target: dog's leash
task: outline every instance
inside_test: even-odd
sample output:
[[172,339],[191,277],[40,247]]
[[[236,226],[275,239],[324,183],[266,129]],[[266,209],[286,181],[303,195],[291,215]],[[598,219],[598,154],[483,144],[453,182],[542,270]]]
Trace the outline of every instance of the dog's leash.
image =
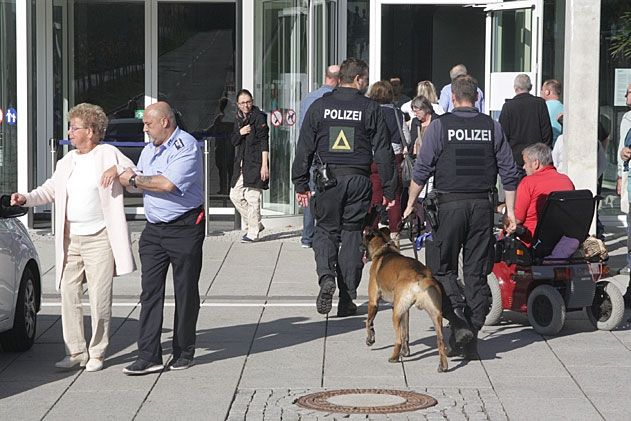
[[[409,222],[410,230],[411,236],[410,234],[410,239],[414,238],[416,240],[417,236],[414,232],[414,225],[412,221],[412,216],[416,217],[416,209],[413,208],[412,212],[407,216],[401,220],[397,228],[397,232],[401,232],[405,224]],[[418,253],[416,245],[416,241],[412,241],[413,245],[413,250],[415,258],[418,262]]]

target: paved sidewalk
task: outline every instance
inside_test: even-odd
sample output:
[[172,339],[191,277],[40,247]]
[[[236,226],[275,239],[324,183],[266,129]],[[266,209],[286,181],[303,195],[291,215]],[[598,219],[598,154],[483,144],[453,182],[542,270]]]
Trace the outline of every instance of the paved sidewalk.
[[[427,393],[437,399],[439,405],[417,412],[372,416],[368,419],[417,420],[539,419],[606,420],[628,419],[631,412],[631,327],[627,322],[613,332],[595,331],[583,313],[569,313],[567,325],[558,337],[544,337],[534,332],[524,315],[505,313],[502,324],[482,330],[480,345],[481,361],[468,362],[451,358],[449,373],[437,373],[436,339],[428,316],[414,309],[410,319],[411,355],[398,364],[387,363],[394,339],[390,309],[384,305],[375,322],[377,342],[370,348],[365,345],[366,281],[367,266],[359,294],[359,315],[349,318],[323,317],[316,312],[314,302],[317,291],[312,250],[300,248],[299,231],[291,227],[266,230],[265,241],[255,244],[238,244],[239,231],[207,238],[204,247],[204,264],[200,281],[201,304],[195,365],[188,370],[135,377],[124,376],[121,369],[135,359],[140,285],[138,272],[115,279],[111,342],[103,372],[59,371],[52,365],[65,354],[61,331],[59,295],[54,289],[53,237],[34,233],[33,238],[39,250],[44,274],[44,305],[38,319],[38,335],[34,349],[24,353],[0,353],[0,416],[4,419],[136,419],[289,420],[343,419],[349,416],[317,412],[295,406],[294,400],[306,394],[334,388],[393,388]],[[624,265],[627,236],[621,228],[611,228],[606,240],[611,253],[610,266],[615,269]],[[173,313],[173,290],[169,279],[163,336],[165,363],[170,353]],[[615,282],[623,289],[629,280],[617,275]],[[402,242],[406,254],[411,255],[410,243]],[[352,415],[349,419],[364,419],[368,416]],[[138,232],[132,235],[137,250]]]

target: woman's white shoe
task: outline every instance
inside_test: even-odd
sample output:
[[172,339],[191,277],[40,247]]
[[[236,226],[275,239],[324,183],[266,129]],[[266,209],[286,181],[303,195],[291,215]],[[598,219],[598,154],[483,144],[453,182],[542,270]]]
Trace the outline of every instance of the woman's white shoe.
[[85,371],[89,372],[93,372],[102,370],[103,366],[103,359],[95,358],[90,358],[85,367]]
[[63,369],[69,369],[73,368],[77,366],[83,367],[87,364],[89,357],[87,352],[83,352],[74,356],[66,356],[61,360],[55,363],[55,367]]

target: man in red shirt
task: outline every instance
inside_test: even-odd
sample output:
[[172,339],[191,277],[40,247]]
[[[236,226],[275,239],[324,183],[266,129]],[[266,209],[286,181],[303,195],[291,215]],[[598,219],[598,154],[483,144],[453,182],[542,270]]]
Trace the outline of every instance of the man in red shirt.
[[549,194],[555,191],[561,191],[574,190],[575,188],[571,180],[564,174],[558,172],[553,165],[550,147],[543,143],[536,143],[525,148],[522,153],[524,161],[524,169],[527,175],[519,184],[516,191],[515,214],[516,224],[522,224],[528,231],[520,239],[530,247],[537,224],[539,215],[543,212],[544,205]]

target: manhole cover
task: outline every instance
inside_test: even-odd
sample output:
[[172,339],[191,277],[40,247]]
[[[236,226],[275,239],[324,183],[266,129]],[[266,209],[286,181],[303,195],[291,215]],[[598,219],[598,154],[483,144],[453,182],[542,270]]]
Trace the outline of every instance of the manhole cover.
[[298,398],[294,403],[302,407],[325,412],[353,414],[382,414],[414,411],[427,408],[436,405],[437,401],[431,396],[410,391],[382,389],[340,389],[314,393]]

